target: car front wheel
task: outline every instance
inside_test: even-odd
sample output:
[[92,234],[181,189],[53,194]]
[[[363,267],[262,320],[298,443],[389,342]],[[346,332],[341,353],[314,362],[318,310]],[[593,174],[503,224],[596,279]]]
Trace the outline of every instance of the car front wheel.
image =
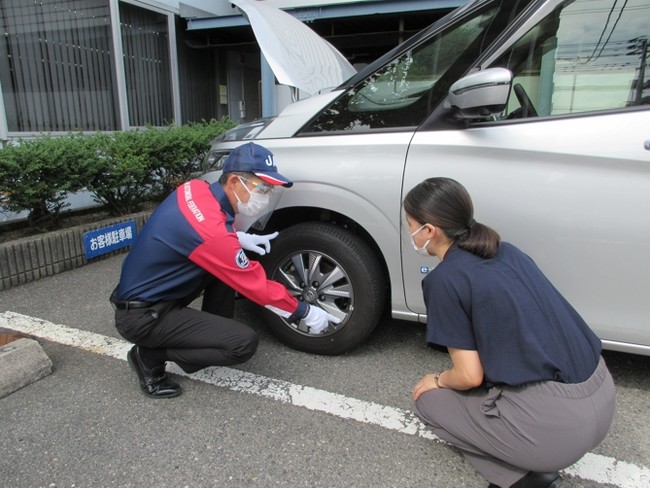
[[293,324],[269,311],[268,324],[272,333],[281,341],[295,349],[311,353],[333,355],[347,352],[365,340],[375,327],[384,308],[387,291],[381,265],[370,247],[356,235],[347,229],[329,223],[311,222],[298,224],[282,231],[272,244],[272,252],[261,260],[270,279],[283,283],[296,299],[320,307],[341,320],[340,324],[332,324],[322,333],[312,333],[303,321]]

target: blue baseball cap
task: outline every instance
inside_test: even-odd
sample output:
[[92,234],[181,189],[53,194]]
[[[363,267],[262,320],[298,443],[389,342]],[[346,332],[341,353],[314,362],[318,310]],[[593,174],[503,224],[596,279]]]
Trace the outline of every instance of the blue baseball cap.
[[267,183],[274,185],[281,185],[288,188],[294,184],[290,180],[278,173],[273,154],[267,149],[252,142],[250,142],[234,149],[226,159],[223,165],[223,173],[236,172],[245,172],[252,173]]

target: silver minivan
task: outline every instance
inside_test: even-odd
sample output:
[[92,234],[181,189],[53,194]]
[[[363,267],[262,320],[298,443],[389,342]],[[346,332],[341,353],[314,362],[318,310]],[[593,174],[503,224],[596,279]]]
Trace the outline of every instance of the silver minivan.
[[405,321],[426,321],[420,280],[437,264],[414,253],[402,225],[401,201],[406,192],[426,177],[445,176],[459,180],[473,196],[477,220],[492,226],[507,240],[527,252],[594,329],[608,349],[650,355],[650,71],[647,67],[650,35],[650,0],[484,0],[469,2],[374,62],[333,90],[291,104],[276,117],[242,125],[216,139],[206,162],[204,179],[215,181],[224,155],[244,141],[253,140],[274,152],[279,169],[296,183],[282,193],[273,214],[252,226],[261,232],[280,231],[263,263],[270,277],[285,284],[300,299],[322,307],[343,320],[322,334],[312,334],[304,324],[292,325],[269,313],[268,324],[274,334],[288,345],[304,351],[323,354],[342,354],[365,340],[385,312]]

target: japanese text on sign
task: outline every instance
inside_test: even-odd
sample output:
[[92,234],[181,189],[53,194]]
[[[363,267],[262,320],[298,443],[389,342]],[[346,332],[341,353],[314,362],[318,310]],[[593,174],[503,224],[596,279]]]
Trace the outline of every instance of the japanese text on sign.
[[125,247],[133,243],[136,235],[136,225],[134,220],[133,220],[110,226],[84,233],[84,244],[86,259],[91,259],[96,257]]

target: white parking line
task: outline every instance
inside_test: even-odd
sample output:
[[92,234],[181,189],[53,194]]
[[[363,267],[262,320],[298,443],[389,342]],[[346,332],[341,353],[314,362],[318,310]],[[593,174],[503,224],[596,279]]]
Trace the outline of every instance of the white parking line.
[[[169,367],[171,372],[235,391],[258,395],[293,405],[377,426],[407,434],[442,442],[410,411],[351,398],[338,394],[224,367],[210,367],[189,376],[172,363]],[[8,311],[0,314],[0,327],[35,337],[123,360],[132,345],[123,340],[81,330]],[[587,453],[581,460],[563,471],[567,475],[624,488],[644,488],[650,485],[650,469],[597,454]]]

